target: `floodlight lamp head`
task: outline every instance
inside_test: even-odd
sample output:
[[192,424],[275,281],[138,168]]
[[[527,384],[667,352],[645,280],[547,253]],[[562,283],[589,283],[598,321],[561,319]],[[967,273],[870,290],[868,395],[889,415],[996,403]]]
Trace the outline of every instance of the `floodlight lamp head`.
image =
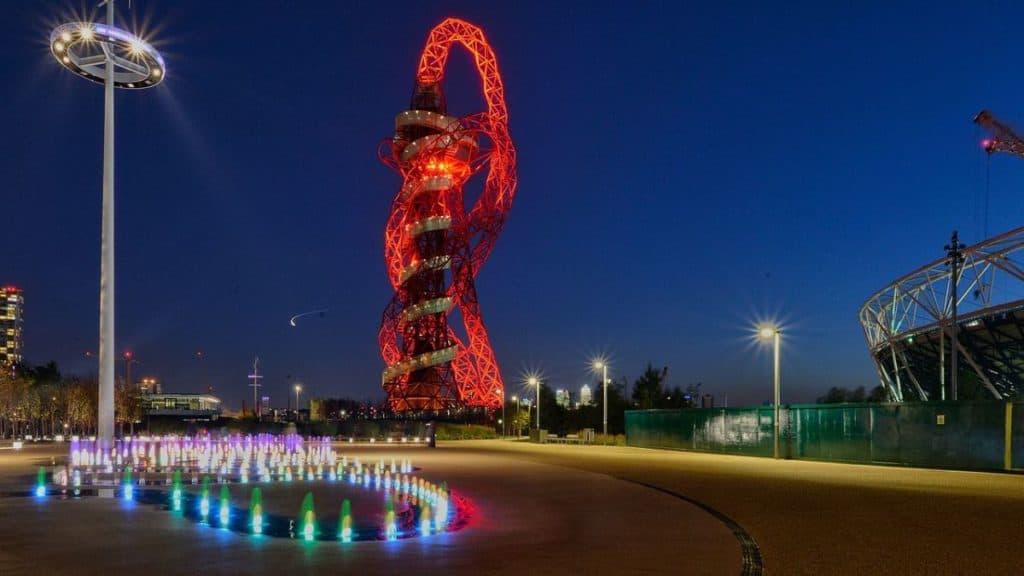
[[[160,83],[166,75],[166,67],[162,56],[152,45],[133,33],[107,24],[84,22],[69,22],[59,26],[52,31],[49,39],[51,52],[57,61],[74,73],[93,82],[104,84],[109,73],[116,88],[141,89],[152,87]],[[108,70],[108,61],[112,66],[112,71]]]

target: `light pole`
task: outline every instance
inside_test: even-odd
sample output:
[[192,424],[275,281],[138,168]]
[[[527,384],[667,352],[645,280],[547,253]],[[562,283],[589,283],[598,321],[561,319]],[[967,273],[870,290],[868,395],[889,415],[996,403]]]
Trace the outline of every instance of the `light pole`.
[[774,449],[774,458],[778,459],[780,456],[780,336],[781,330],[776,326],[768,325],[759,329],[759,336],[764,340],[772,339],[773,343],[774,369],[773,427]]
[[958,240],[958,232],[953,230],[950,243],[945,246],[947,253],[947,259],[946,264],[951,267],[951,289],[952,293],[951,302],[952,306],[951,345],[950,391],[952,400],[956,401],[958,397],[958,340],[958,291],[959,269],[964,261],[963,251],[964,245]]
[[260,380],[264,377],[259,374],[259,360],[257,355],[254,359],[253,372],[250,376],[249,374],[247,378],[253,381],[248,385],[253,388],[253,411],[254,417],[257,422],[261,421],[261,414],[258,408],[258,391],[261,386]]
[[528,380],[528,384],[536,387],[536,395],[537,409],[536,426],[539,432],[540,428],[540,402],[539,397],[540,383],[540,379],[536,377],[530,377]]
[[126,351],[123,355],[125,362],[125,383],[124,381],[126,387],[131,386],[131,364],[136,362],[131,351]]
[[104,121],[101,222],[101,261],[99,339],[99,375],[97,437],[101,442],[109,442],[114,437],[114,381],[115,377],[114,328],[114,156],[114,88],[139,89],[148,88],[159,84],[165,76],[164,59],[151,45],[132,33],[114,27],[114,0],[105,0],[107,24],[76,22],[62,24],[52,31],[49,41],[52,55],[67,69],[87,79],[104,85]]
[[506,406],[507,400],[505,394],[504,386],[503,384],[502,393],[502,437],[507,436],[506,411]]
[[302,390],[302,386],[300,384],[296,384],[294,388],[296,397],[296,421],[300,420],[299,419],[300,410],[299,397]]
[[594,361],[593,368],[602,372],[603,404],[603,434],[608,435],[608,407],[607,388],[608,378],[607,374],[608,364],[606,360],[598,360]]
[[521,410],[518,396],[514,395],[512,398],[513,401],[516,402],[517,408],[514,422],[516,425],[517,438],[521,435],[518,425],[519,420],[518,419],[520,415]]

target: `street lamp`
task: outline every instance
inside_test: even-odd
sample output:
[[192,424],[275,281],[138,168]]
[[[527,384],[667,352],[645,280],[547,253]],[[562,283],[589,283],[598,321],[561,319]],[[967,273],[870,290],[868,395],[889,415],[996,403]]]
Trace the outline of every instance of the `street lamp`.
[[502,427],[502,437],[507,436],[507,425],[505,424],[506,412],[506,407],[507,399],[505,395],[504,382],[502,385],[502,417],[501,421]]
[[104,85],[104,110],[101,224],[101,244],[99,317],[99,360],[97,409],[97,439],[101,442],[110,442],[114,436],[114,382],[115,378],[114,325],[114,263],[114,199],[114,95],[115,89],[143,89],[157,85],[164,79],[166,70],[163,58],[150,44],[134,34],[114,26],[114,0],[105,0],[107,23],[70,22],[60,25],[51,32],[49,42],[52,54],[62,66],[82,77]]
[[521,436],[520,435],[520,431],[518,425],[519,420],[518,420],[521,410],[519,399],[518,395],[513,395],[512,400],[517,403],[517,408],[514,422],[516,425],[517,437]]
[[537,411],[536,426],[539,432],[540,428],[540,404],[539,395],[540,383],[540,379],[534,376],[528,377],[528,385],[536,387]]
[[300,420],[299,419],[299,397],[302,390],[302,386],[300,384],[296,384],[294,387],[296,398],[296,421]]
[[608,364],[606,360],[602,359],[598,359],[593,362],[593,367],[595,371],[601,370],[602,374],[603,402],[603,434],[608,435],[608,407],[607,388],[608,378],[607,374]]
[[780,339],[781,329],[773,325],[765,325],[760,328],[758,332],[759,337],[763,340],[773,340],[774,368],[774,388],[773,409],[774,415],[773,420],[774,456],[777,460],[780,456]]
[[132,351],[125,351],[123,355],[125,362],[125,386],[132,386],[131,377],[131,365],[134,363],[138,363],[134,358]]

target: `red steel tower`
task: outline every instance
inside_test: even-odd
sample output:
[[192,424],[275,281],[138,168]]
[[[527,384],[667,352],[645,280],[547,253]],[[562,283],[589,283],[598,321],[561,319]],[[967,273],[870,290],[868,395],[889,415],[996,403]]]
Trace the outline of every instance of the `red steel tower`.
[[[384,313],[378,339],[386,367],[381,378],[391,408],[396,411],[437,410],[460,406],[499,407],[504,400],[503,383],[481,316],[473,279],[490,253],[506,219],[516,188],[516,154],[508,130],[504,91],[495,56],[481,29],[460,19],[447,18],[431,31],[420,60],[411,107],[397,115],[395,136],[382,144],[379,156],[405,180],[394,199],[385,232],[385,256],[388,276],[396,293]],[[470,53],[480,76],[487,111],[463,117],[448,116],[443,87],[446,60],[453,44],[460,44]],[[463,187],[477,172],[488,171],[476,203],[469,208],[464,205]],[[457,307],[466,329],[463,342],[449,324],[449,314]]]

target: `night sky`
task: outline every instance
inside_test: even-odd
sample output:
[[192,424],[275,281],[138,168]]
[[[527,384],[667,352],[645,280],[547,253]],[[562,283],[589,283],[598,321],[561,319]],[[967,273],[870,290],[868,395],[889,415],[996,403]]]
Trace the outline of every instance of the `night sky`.
[[[698,382],[731,405],[762,403],[770,398],[770,354],[751,337],[758,318],[783,321],[783,402],[811,401],[831,386],[873,386],[878,383],[856,315],[863,301],[891,280],[939,256],[952,228],[969,244],[983,239],[986,161],[972,116],[983,107],[1024,130],[1018,32],[1024,10],[1009,3],[832,4],[817,1],[782,8],[771,3],[343,2],[138,0],[119,9],[146,30],[167,59],[167,80],[156,89],[117,95],[117,350],[136,353],[135,375],[160,378],[168,391],[202,391],[209,382],[230,407],[251,396],[246,377],[258,353],[274,405],[283,407],[289,378],[313,395],[382,400],[376,332],[391,291],[383,269],[383,227],[401,178],[377,161],[377,145],[392,133],[394,115],[408,106],[418,57],[430,28],[449,15],[482,25],[498,55],[519,159],[519,188],[506,228],[476,280],[482,309],[511,397],[527,370],[539,370],[549,386],[575,389],[588,380],[588,357],[602,352],[611,358],[611,376],[636,378],[648,362],[669,366],[669,385]],[[5,3],[6,31],[0,38],[4,261],[0,281],[25,289],[25,345],[28,362],[57,361],[67,373],[95,373],[98,321],[102,127],[102,88],[68,73],[48,54],[49,29],[92,9],[94,3],[20,2]],[[1020,226],[1024,162],[997,156],[991,162],[989,235]],[[446,89],[451,114],[482,111],[479,82],[464,51],[451,58]],[[290,315],[320,308],[330,312],[288,325]]]

